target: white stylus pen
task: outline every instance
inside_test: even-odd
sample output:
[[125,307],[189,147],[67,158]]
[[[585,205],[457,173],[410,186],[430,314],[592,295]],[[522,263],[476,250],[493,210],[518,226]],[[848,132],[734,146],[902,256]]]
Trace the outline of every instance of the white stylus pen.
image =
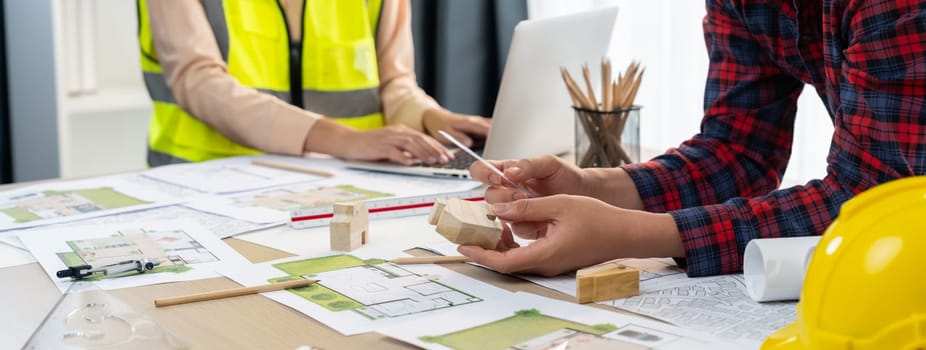
[[500,170],[456,139],[442,130],[438,130],[437,132],[459,148],[466,152],[480,162],[485,165],[495,173],[501,177],[506,186],[519,189],[520,190],[529,196],[532,196],[532,193],[521,185],[513,182]]
[[[500,170],[466,146],[447,133],[438,129],[438,133],[447,139],[452,143],[472,156],[477,160],[486,166],[502,178],[507,186],[518,189],[524,193],[529,197],[534,197],[533,193],[521,185],[513,182]],[[510,221],[500,220],[505,225],[513,235],[515,231]]]

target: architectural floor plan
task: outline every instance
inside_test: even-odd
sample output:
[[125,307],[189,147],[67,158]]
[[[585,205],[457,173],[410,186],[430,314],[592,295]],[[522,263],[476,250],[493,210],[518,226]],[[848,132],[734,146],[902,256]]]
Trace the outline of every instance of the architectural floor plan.
[[101,188],[81,189],[59,191],[53,190],[24,193],[15,197],[7,198],[6,202],[0,205],[0,213],[10,218],[16,223],[23,223],[37,220],[72,216],[97,211],[145,204],[149,203],[117,191],[109,187],[99,187]]
[[[120,231],[110,237],[65,241],[72,250],[56,253],[62,262],[69,266],[74,266],[88,264],[94,266],[110,264],[127,260],[146,259],[159,265],[149,273],[167,272],[180,273],[190,270],[189,265],[219,261],[216,256],[182,229],[157,230],[133,229]],[[120,276],[106,275],[88,277],[92,279],[113,278]]]
[[237,207],[257,207],[285,211],[326,205],[330,205],[336,202],[350,202],[391,196],[391,194],[372,191],[349,185],[338,185],[340,186],[322,187],[305,190],[282,188],[268,190],[253,194],[230,197]]
[[320,182],[312,182],[264,189],[225,196],[208,197],[195,200],[187,205],[195,209],[205,211],[216,214],[241,219],[256,223],[267,223],[288,221],[292,210],[322,206],[329,206],[336,202],[347,202],[394,196],[393,194],[364,188],[349,184]]
[[[320,280],[315,284],[292,292],[310,301],[335,312],[346,311],[355,312],[371,319],[390,318],[483,301],[478,297],[462,292],[431,278],[417,274],[381,259],[362,260],[350,255],[330,256],[277,264],[273,266],[291,275]],[[270,282],[277,282],[282,279],[275,279]]]
[[59,289],[65,291],[76,281],[69,278],[58,278],[55,273],[70,266],[89,265],[96,267],[133,260],[146,260],[157,263],[153,270],[142,273],[132,271],[108,275],[97,273],[79,280],[92,282],[102,289],[114,289],[169,282],[192,280],[217,276],[218,269],[247,264],[246,260],[207,229],[195,221],[174,220],[140,223],[128,223],[105,225],[58,226],[19,231],[19,237]]
[[[517,310],[512,316],[490,323],[442,335],[418,337],[424,342],[444,345],[450,348],[462,350],[495,349],[528,350],[553,350],[569,345],[568,349],[579,349],[590,350],[594,349],[639,350],[650,349],[646,346],[629,342],[606,335],[618,332],[618,327],[608,323],[593,325],[586,325],[545,315],[536,309]],[[648,339],[653,343],[661,342],[665,336],[661,333],[641,331],[634,331],[621,329],[620,333],[631,334],[639,339]]]
[[344,253],[297,257],[262,263],[227,271],[226,276],[247,287],[300,278],[314,279],[319,281],[307,287],[268,293],[264,293],[265,296],[303,313],[346,335],[362,333],[400,324],[417,324],[429,320],[436,315],[460,312],[464,313],[481,304],[510,295],[506,291],[433,264],[396,265],[386,260],[405,254],[394,252],[374,251],[362,248],[348,254]]
[[482,303],[465,315],[442,314],[429,318],[428,322],[418,323],[411,327],[391,327],[376,331],[426,349],[455,349],[459,350],[492,349],[525,350],[596,349],[638,350],[647,349],[670,350],[713,349],[738,349],[735,344],[713,338],[708,334],[689,331],[666,324],[569,302],[551,299],[528,293],[521,292]]

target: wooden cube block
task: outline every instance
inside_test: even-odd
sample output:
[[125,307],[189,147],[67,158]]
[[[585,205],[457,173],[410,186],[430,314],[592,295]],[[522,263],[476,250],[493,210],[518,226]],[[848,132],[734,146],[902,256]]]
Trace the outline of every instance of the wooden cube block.
[[477,245],[487,249],[494,249],[500,239],[502,231],[501,223],[494,217],[485,202],[472,202],[460,199],[449,199],[445,201],[438,201],[433,208],[428,221],[436,226],[435,230],[450,241],[462,245]]
[[429,224],[433,225],[437,225],[441,214],[443,212],[446,205],[446,201],[442,199],[435,200],[435,202],[429,215],[428,220]]
[[330,225],[330,238],[331,250],[344,251],[353,251],[368,242],[368,211],[362,203],[335,203],[333,206],[333,216]]
[[576,295],[578,303],[585,303],[609,300],[639,295],[639,271],[625,266],[615,262],[609,262],[576,271]]

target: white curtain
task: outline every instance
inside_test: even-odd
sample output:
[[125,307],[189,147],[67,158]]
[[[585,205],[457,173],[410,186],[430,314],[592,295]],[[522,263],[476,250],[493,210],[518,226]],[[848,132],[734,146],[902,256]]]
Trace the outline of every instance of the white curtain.
[[[619,6],[616,45],[609,53],[615,67],[623,68],[633,60],[641,61],[647,69],[635,103],[643,106],[641,113],[641,143],[644,148],[659,151],[675,146],[698,132],[703,110],[703,89],[708,67],[708,60],[704,43],[702,25],[705,10],[703,1],[640,0],[528,0],[529,18],[538,19],[611,6]],[[808,86],[799,101],[793,152],[783,186],[806,183],[809,179],[820,178],[825,175],[825,161],[833,129],[824,107],[812,88]],[[590,58],[590,65],[597,64],[597,58]]]

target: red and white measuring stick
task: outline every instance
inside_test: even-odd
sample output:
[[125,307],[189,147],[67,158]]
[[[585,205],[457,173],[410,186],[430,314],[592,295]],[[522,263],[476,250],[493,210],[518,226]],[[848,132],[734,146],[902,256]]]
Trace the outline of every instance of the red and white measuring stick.
[[[442,199],[459,198],[470,201],[484,201],[484,189],[439,194],[408,197],[374,199],[363,202],[369,213],[369,218],[390,218],[425,214],[429,214],[435,201]],[[297,229],[325,226],[329,224],[333,215],[332,211],[333,206],[324,206],[294,210],[291,214],[290,227]]]

